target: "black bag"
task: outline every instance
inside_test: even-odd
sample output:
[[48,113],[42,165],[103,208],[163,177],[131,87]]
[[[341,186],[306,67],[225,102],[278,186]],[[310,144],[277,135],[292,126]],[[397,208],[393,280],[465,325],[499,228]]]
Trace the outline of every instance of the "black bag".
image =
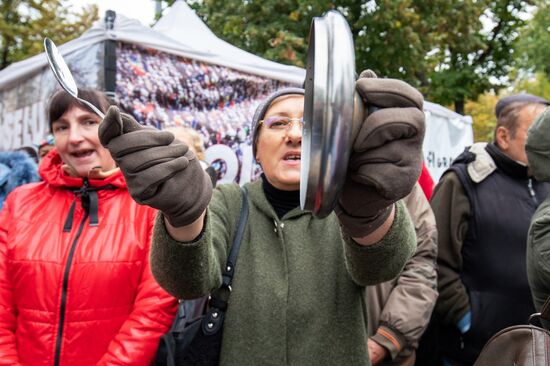
[[222,285],[211,294],[198,299],[188,300],[180,300],[175,320],[170,330],[161,337],[158,350],[152,366],[213,366],[219,364],[222,336],[222,329],[231,289],[231,284],[237,257],[248,216],[248,203],[246,190],[241,187],[242,195],[242,201],[240,218],[238,228],[233,241],[222,278]]

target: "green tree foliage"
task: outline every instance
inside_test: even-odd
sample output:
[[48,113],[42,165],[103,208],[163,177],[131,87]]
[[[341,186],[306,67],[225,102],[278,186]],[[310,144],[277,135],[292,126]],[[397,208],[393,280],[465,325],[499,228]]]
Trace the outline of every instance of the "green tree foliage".
[[427,33],[427,23],[423,18],[423,11],[431,16],[428,5],[432,1],[394,0],[371,1],[345,0],[332,1],[322,0],[284,0],[280,1],[266,0],[205,0],[198,2],[192,2],[192,6],[218,36],[235,45],[251,52],[276,61],[305,67],[309,32],[312,18],[333,9],[337,9],[347,17],[355,43],[357,69],[370,68],[384,76],[398,76],[411,82],[418,82],[416,75],[425,72],[424,56],[430,48],[430,43],[421,35]]
[[548,76],[542,72],[538,72],[533,75],[531,74],[527,77],[520,78],[516,80],[513,86],[514,92],[519,93],[529,93],[540,96],[550,101],[550,80]]
[[[369,1],[362,6],[357,19],[351,23],[354,37],[357,66],[359,70],[370,68],[380,75],[401,78],[417,86],[426,85],[425,77],[427,70],[426,55],[432,47],[434,39],[430,29],[432,14],[428,9],[430,1],[417,1],[407,0],[403,1],[383,0],[381,1]],[[436,4],[439,0],[434,0],[431,4]]]
[[57,43],[61,44],[79,36],[92,25],[94,21],[98,19],[98,7],[93,5],[83,9],[79,12],[73,12],[66,6],[66,0],[1,0],[0,5],[0,70],[12,63],[21,60],[43,51],[43,37],[49,37]]
[[248,1],[236,0],[205,0],[191,5],[199,15],[218,36],[236,46],[275,61],[291,64],[303,67],[305,63],[307,46],[307,37],[312,16],[322,13],[325,9],[321,4],[315,1],[292,0],[272,1],[252,0]]
[[473,118],[474,142],[484,142],[493,140],[493,134],[496,123],[495,108],[496,104],[498,101],[499,97],[493,93],[484,93],[478,97],[476,101],[468,101],[465,105],[465,112]]
[[524,24],[523,15],[529,7],[528,0],[298,0],[186,0],[218,36],[239,47],[271,60],[301,66],[305,65],[309,29],[312,17],[321,15],[328,10],[337,9],[346,16],[354,38],[355,45],[357,69],[371,68],[380,75],[403,79],[420,88],[428,99],[447,105],[454,103],[456,111],[464,114],[464,102],[469,99],[474,100],[486,91],[497,89],[507,82],[506,76],[514,62],[513,44],[518,35],[518,28]]
[[538,2],[538,8],[533,18],[523,29],[519,38],[517,47],[520,66],[528,70],[542,72],[546,74],[550,79],[550,2],[543,0]]
[[437,51],[429,57],[434,66],[430,73],[428,93],[435,101],[445,104],[454,103],[456,112],[463,113],[464,102],[468,99],[476,100],[479,95],[490,90],[494,91],[507,84],[506,77],[514,64],[513,44],[518,36],[518,31],[524,24],[524,17],[529,5],[525,0],[493,0],[477,1],[470,1],[449,1],[447,7],[435,13],[445,14],[444,19],[438,30]]

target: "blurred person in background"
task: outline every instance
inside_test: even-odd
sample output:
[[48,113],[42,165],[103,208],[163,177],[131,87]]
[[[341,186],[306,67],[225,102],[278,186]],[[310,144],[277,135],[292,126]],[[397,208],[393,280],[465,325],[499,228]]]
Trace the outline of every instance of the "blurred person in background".
[[36,162],[27,153],[20,151],[15,151],[11,152],[0,152],[0,210],[1,210],[7,195],[17,187],[25,184],[38,181],[39,179]]
[[366,288],[366,298],[368,306],[369,323],[369,354],[373,365],[389,365],[412,366],[415,362],[415,352],[421,336],[428,325],[437,297],[437,278],[436,269],[437,247],[437,230],[433,213],[421,185],[417,183],[410,194],[403,199],[415,227],[417,246],[413,257],[406,263],[404,269],[396,279]]
[[205,151],[204,144],[203,140],[201,136],[197,131],[190,127],[180,126],[174,127],[169,127],[164,130],[172,133],[175,137],[177,139],[186,144],[189,148],[195,154],[199,160],[201,165],[210,177],[212,182],[213,187],[215,187],[218,179],[218,174],[216,170],[210,165],[205,161]]
[[[530,226],[527,244],[527,258],[526,262],[529,284],[531,289],[536,312],[540,312],[543,305],[550,295],[550,197],[547,197],[534,214]],[[550,108],[547,108],[545,112],[537,119],[529,130],[526,146],[526,152],[529,160],[531,172],[539,181],[546,182],[550,182]],[[550,324],[543,321],[545,328],[550,330]]]
[[38,146],[38,156],[40,162],[51,150],[55,148],[54,143],[54,138],[52,134],[48,134],[44,140],[42,140]]
[[14,150],[17,151],[23,152],[29,156],[37,165],[39,161],[37,150],[33,147],[31,146],[23,146],[16,149]]
[[[58,91],[49,103],[49,124],[54,137],[55,150],[46,155],[39,168],[43,182],[24,185],[11,192],[7,198],[0,216],[0,365],[144,365],[149,365],[155,354],[160,337],[170,328],[176,308],[176,300],[159,287],[150,271],[149,261],[150,241],[156,211],[150,207],[137,205],[129,195],[124,178],[108,151],[100,144],[97,133],[101,118],[64,91]],[[95,90],[78,90],[78,95],[105,112],[110,104],[105,95]]]
[[[545,109],[549,102],[536,96],[528,94],[519,94],[502,98],[497,104],[495,110],[497,120],[493,143],[475,143],[459,156],[444,174],[434,190],[431,203],[436,219],[438,234],[438,282],[439,296],[434,313],[440,328],[436,341],[441,345],[441,350],[445,364],[457,366],[473,364],[487,341],[500,330],[509,326],[525,323],[534,310],[526,272],[526,243],[530,220],[538,206],[550,194],[550,184],[538,181],[530,174],[525,147],[527,132],[532,123]],[[435,345],[427,350],[434,352]]]
[[428,201],[431,199],[435,185],[434,181],[428,169],[424,163],[423,161],[422,166],[422,171],[418,181],[424,193],[424,194]]

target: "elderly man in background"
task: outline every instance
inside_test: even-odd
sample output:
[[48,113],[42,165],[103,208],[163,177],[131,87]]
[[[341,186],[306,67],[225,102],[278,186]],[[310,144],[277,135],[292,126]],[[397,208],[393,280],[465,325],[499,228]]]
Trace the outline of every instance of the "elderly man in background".
[[528,283],[525,262],[526,241],[530,220],[538,206],[550,192],[550,184],[539,182],[530,175],[525,148],[528,129],[550,102],[530,94],[518,94],[501,99],[496,106],[497,122],[492,143],[476,143],[458,157],[436,186],[431,201],[437,224],[439,241],[438,256],[438,287],[440,295],[435,308],[436,318],[440,325],[439,341],[445,364],[456,366],[473,364],[485,343],[498,331],[508,326],[525,323],[528,317],[534,310]]

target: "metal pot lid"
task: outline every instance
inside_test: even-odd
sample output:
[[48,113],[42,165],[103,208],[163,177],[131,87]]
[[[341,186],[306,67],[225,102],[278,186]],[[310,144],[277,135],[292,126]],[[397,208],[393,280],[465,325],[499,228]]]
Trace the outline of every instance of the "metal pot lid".
[[310,31],[305,85],[304,124],[302,139],[301,177],[300,190],[300,202],[302,209],[309,210],[317,217],[322,218],[330,214],[336,205],[344,181],[352,145],[352,122],[354,118],[355,80],[355,60],[352,34],[344,17],[338,11],[329,11],[322,17],[313,18]]

